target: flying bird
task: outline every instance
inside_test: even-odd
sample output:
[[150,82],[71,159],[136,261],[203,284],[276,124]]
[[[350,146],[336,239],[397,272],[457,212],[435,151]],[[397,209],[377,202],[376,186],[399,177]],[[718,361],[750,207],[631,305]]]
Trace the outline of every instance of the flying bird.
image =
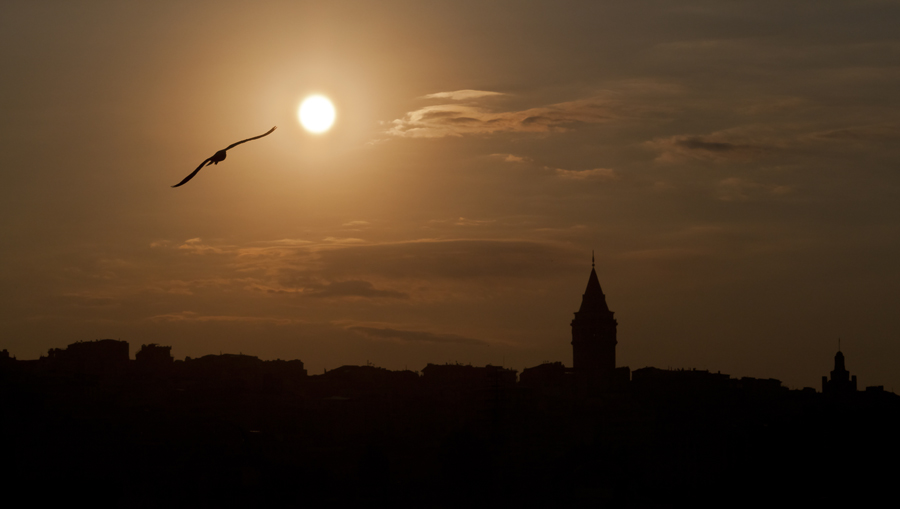
[[267,132],[261,135],[236,142],[223,149],[218,151],[212,156],[203,161],[193,172],[176,185],[172,186],[173,188],[181,186],[191,180],[200,170],[202,168],[211,164],[217,164],[226,159],[226,151],[246,142],[258,139],[266,136],[272,133],[277,127],[277,125]]

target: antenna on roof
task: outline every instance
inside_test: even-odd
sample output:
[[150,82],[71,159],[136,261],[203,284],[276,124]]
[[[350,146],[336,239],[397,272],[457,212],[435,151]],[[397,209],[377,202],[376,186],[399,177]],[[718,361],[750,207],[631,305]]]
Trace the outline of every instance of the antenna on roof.
[[595,266],[595,261],[594,250],[592,250],[592,270]]

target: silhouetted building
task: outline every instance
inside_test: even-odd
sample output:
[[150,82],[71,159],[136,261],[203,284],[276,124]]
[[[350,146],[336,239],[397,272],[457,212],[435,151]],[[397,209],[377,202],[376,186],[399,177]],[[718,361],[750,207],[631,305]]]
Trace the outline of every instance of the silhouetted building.
[[520,384],[524,387],[535,389],[547,389],[560,388],[565,384],[570,373],[561,362],[545,363],[537,366],[523,369],[520,378]]
[[424,382],[429,386],[438,388],[477,389],[496,387],[508,388],[516,385],[516,370],[490,365],[483,367],[477,367],[469,365],[452,364],[438,365],[429,363],[422,371]]
[[146,345],[142,345],[141,350],[136,353],[135,358],[136,364],[141,367],[152,369],[165,369],[174,363],[174,359],[171,353],[171,346],[163,346],[153,343]]
[[15,357],[11,356],[5,348],[0,354],[0,377],[4,373],[16,369],[18,364]]
[[116,374],[125,372],[128,368],[129,360],[129,342],[110,339],[103,339],[94,341],[80,341],[69,345],[64,349],[50,349],[47,356],[40,359],[41,363],[48,366],[52,369],[76,373],[93,374]]
[[205,376],[217,378],[237,377],[244,373],[246,373],[258,371],[263,362],[259,357],[241,354],[211,354],[198,358],[185,357],[185,365],[201,373]]
[[611,372],[615,369],[616,363],[615,356],[617,325],[614,315],[609,309],[594,267],[594,261],[592,255],[592,268],[580,308],[571,323],[572,330],[573,364],[576,373],[593,371],[606,372]]
[[173,370],[177,378],[185,382],[192,381],[210,387],[229,390],[240,390],[260,391],[268,393],[279,393],[286,389],[292,389],[305,382],[307,375],[303,362],[299,360],[286,361],[282,360],[264,361],[255,356],[240,354],[221,354],[219,355],[208,355],[198,358],[186,357],[184,361],[175,361]]
[[312,382],[317,393],[321,396],[355,397],[363,395],[389,395],[404,394],[418,388],[420,376],[415,372],[407,370],[401,371],[393,371],[370,365],[363,366],[345,365],[312,377]]
[[572,330],[573,368],[575,374],[581,381],[608,386],[618,383],[623,384],[627,383],[629,376],[626,371],[616,369],[617,322],[612,311],[608,307],[594,267],[594,259],[592,254],[592,268],[580,308],[571,323]]
[[781,381],[773,378],[765,379],[750,377],[743,377],[740,379],[735,381],[735,385],[746,392],[759,393],[770,393],[787,390],[787,388],[783,386]]
[[304,363],[300,359],[286,360],[277,359],[272,361],[263,361],[268,373],[282,377],[287,380],[291,380],[296,381],[305,379],[307,376],[307,371],[304,367]]
[[854,374],[851,378],[848,370],[845,367],[845,361],[843,353],[839,350],[835,356],[835,363],[834,370],[831,371],[831,378],[829,381],[827,376],[822,376],[822,389],[823,393],[834,393],[857,392],[857,378]]
[[689,393],[717,391],[725,391],[732,387],[732,382],[728,374],[712,373],[707,370],[685,369],[667,370],[649,367],[634,370],[632,382],[635,390],[641,392],[649,392],[664,393],[675,392],[684,394]]
[[720,372],[713,373],[707,370],[687,369],[661,369],[650,367],[646,367],[633,371],[632,385],[635,391],[642,393],[669,394],[685,396],[717,394],[721,395],[737,391],[747,394],[770,396],[787,391],[780,380],[771,378],[767,379],[749,377],[733,378]]

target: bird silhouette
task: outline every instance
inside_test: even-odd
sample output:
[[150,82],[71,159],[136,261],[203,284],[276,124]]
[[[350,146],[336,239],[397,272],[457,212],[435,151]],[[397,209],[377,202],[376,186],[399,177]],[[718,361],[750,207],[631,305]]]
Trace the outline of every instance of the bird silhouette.
[[272,133],[277,127],[277,125],[264,134],[239,141],[230,145],[224,149],[218,151],[212,156],[203,161],[193,172],[176,185],[172,186],[173,188],[181,186],[189,181],[199,172],[201,168],[210,164],[217,164],[226,159],[226,151],[246,142],[258,139],[266,136]]

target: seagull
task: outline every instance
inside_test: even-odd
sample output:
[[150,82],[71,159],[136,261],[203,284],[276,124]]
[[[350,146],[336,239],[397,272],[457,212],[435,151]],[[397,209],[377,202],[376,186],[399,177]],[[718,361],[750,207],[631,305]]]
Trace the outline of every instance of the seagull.
[[272,133],[277,127],[277,125],[267,132],[261,135],[236,142],[223,149],[218,151],[212,156],[203,161],[194,171],[179,183],[173,186],[173,188],[181,186],[190,180],[199,172],[201,168],[210,164],[217,164],[226,158],[226,151],[246,142],[258,139],[266,136]]

